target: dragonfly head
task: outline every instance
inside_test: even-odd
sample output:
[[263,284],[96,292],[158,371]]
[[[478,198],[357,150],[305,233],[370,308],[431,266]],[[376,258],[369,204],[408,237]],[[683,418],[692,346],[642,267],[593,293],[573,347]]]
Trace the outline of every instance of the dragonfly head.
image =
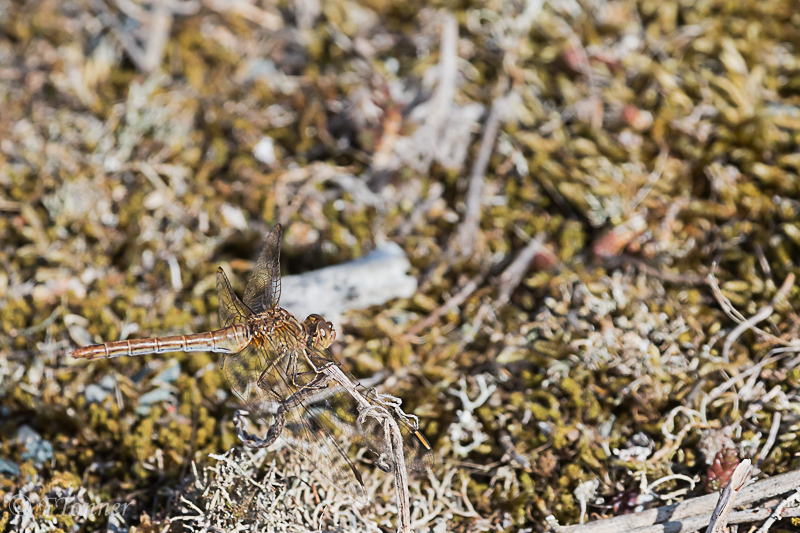
[[336,334],[332,323],[327,321],[318,314],[311,314],[305,319],[303,323],[311,345],[316,348],[322,349],[326,349],[335,341]]

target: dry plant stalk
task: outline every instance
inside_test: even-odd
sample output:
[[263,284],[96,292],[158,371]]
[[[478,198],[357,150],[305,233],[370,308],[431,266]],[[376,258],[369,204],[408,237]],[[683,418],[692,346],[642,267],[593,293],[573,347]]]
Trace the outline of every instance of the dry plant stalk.
[[[383,428],[385,442],[391,444],[391,457],[385,457],[386,453],[379,454],[376,463],[381,470],[388,471],[390,467],[394,471],[397,505],[397,531],[401,533],[409,533],[411,529],[410,491],[408,485],[408,473],[403,452],[403,438],[400,428],[395,420],[395,416],[405,422],[416,421],[416,416],[406,414],[400,407],[400,400],[390,395],[376,393],[372,401],[366,399],[357,386],[337,364],[320,371],[335,381],[352,396],[358,405],[358,423],[364,426],[368,417],[373,417]],[[255,436],[247,433],[246,420],[242,415],[243,411],[237,411],[233,420],[239,438],[246,446]],[[312,397],[318,399],[326,395],[331,395],[331,391],[320,391]]]
[[[399,426],[388,409],[393,409],[404,421],[410,418],[399,408],[399,400],[386,401],[392,397],[381,395],[376,395],[376,402],[370,402],[364,397],[339,366],[334,365],[324,370],[324,371],[350,393],[359,405],[359,423],[363,424],[367,417],[374,417],[382,426],[386,435],[385,442],[391,443],[392,458],[396,489],[396,497],[398,509],[398,532],[410,533],[410,494],[408,484],[408,477],[403,450],[403,441]],[[378,459],[386,464],[385,458]]]
[[475,250],[481,215],[481,206],[483,187],[486,173],[499,129],[501,120],[497,99],[495,99],[485,125],[478,155],[474,163],[470,177],[468,191],[466,197],[466,206],[464,219],[453,241],[456,249],[455,254],[462,259],[470,257]]
[[[632,533],[661,533],[683,531],[695,531],[707,526],[711,521],[712,514],[717,505],[719,498],[716,494],[709,494],[681,502],[632,514],[614,517],[582,525],[568,526],[560,526],[551,521],[551,529],[557,533],[618,533],[622,531]],[[737,505],[745,506],[770,499],[800,487],[800,469],[753,483],[742,488],[737,494]],[[729,513],[728,524],[755,522],[766,519],[775,512],[763,506],[743,511]],[[800,509],[783,509],[780,517],[800,516]]]
[[791,508],[787,507],[790,505],[795,504],[800,500],[800,488],[791,495],[779,503],[772,511],[770,515],[765,522],[757,532],[758,533],[767,533],[774,522],[784,517],[795,516],[800,515],[800,508],[795,506]]
[[[407,471],[403,449],[403,438],[399,427],[391,411],[403,421],[407,422],[417,417],[402,412],[399,399],[388,395],[376,394],[373,401],[366,399],[356,386],[337,364],[320,371],[335,381],[354,398],[358,405],[358,423],[363,426],[367,418],[371,417],[377,420],[383,429],[385,442],[391,445],[391,457],[386,457],[382,453],[376,462],[382,470],[388,470],[390,464],[394,472],[396,489],[396,498],[398,510],[398,533],[410,533],[410,495]],[[237,413],[234,421],[240,440],[246,444],[252,440],[252,436],[246,433],[244,419]]]
[[727,520],[733,508],[736,498],[741,490],[746,484],[750,477],[751,471],[751,463],[749,459],[745,459],[735,469],[729,482],[721,493],[718,503],[712,514],[711,520],[705,533],[724,533],[726,529]]

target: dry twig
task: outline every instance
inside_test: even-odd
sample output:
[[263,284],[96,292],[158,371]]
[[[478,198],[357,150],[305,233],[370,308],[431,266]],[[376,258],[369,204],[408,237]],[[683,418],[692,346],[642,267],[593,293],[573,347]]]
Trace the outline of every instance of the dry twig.
[[[552,528],[558,533],[619,533],[623,531],[639,533],[659,533],[689,531],[700,529],[709,523],[712,511],[716,506],[718,499],[717,494],[709,494],[667,506],[581,525],[571,526],[557,526]],[[737,505],[744,506],[768,499],[795,489],[800,485],[800,471],[794,471],[753,483],[743,488],[737,496]],[[766,519],[771,512],[766,509],[745,511],[740,513],[731,513],[728,524],[748,522]]]
[[711,520],[705,533],[724,533],[726,529],[726,524],[729,516],[733,508],[736,498],[741,490],[746,484],[750,477],[751,469],[751,463],[749,459],[744,459],[736,468],[733,473],[729,482],[721,493],[718,503],[712,514]]
[[[782,501],[781,501],[779,505],[775,507],[769,517],[759,529],[757,533],[767,533],[774,522],[780,519],[780,518],[789,516],[789,513],[786,512],[789,505],[796,504],[800,499],[800,488],[791,495]],[[795,516],[800,515],[800,509],[795,506],[790,510]]]
[[498,99],[493,104],[485,125],[478,155],[473,165],[466,197],[466,206],[464,218],[457,233],[450,246],[452,252],[462,259],[471,256],[475,249],[480,222],[482,193],[485,176],[500,124],[500,115]]
[[530,241],[523,250],[518,253],[516,258],[507,266],[500,276],[497,303],[497,308],[506,304],[522,280],[523,276],[527,273],[534,259],[540,254],[546,254],[546,261],[553,263],[558,261],[557,257],[543,243],[545,239],[545,235],[540,235]]
[[[338,388],[343,389],[352,396],[358,405],[358,425],[367,426],[366,419],[371,417],[377,420],[384,431],[385,452],[381,453],[376,462],[379,465],[392,468],[395,478],[396,497],[398,512],[398,532],[407,533],[411,532],[410,507],[410,495],[402,435],[395,417],[415,426],[419,423],[414,415],[408,415],[400,409],[400,400],[391,396],[376,393],[371,401],[364,397],[358,387],[357,383],[353,383],[338,365],[332,365],[320,371],[338,384]],[[246,444],[258,438],[246,432],[246,419],[241,411],[236,413],[234,421],[239,439]],[[329,390],[319,394],[330,394]]]
[[427,317],[414,325],[408,330],[407,335],[411,336],[415,336],[432,325],[437,319],[449,311],[458,307],[478,289],[485,278],[488,272],[481,272],[464,285],[460,291],[454,295],[446,302],[435,310]]
[[396,499],[398,508],[398,532],[410,533],[410,496],[407,473],[404,455],[402,436],[398,425],[390,409],[406,421],[410,421],[408,416],[399,409],[399,400],[383,395],[377,394],[374,402],[368,401],[336,364],[324,369],[332,378],[350,393],[359,405],[359,423],[363,423],[367,417],[373,417],[384,427],[385,441],[389,446],[394,457],[378,459],[385,464],[390,460],[393,465],[395,480]]
[[776,440],[781,420],[781,413],[777,410],[774,414],[773,423],[767,440],[760,452],[755,464],[757,468],[768,456],[770,451]]

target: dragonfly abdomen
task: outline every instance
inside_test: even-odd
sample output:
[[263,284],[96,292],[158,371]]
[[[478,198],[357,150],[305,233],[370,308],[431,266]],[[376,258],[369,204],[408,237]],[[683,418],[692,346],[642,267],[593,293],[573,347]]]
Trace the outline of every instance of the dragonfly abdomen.
[[251,337],[249,328],[242,324],[236,324],[215,331],[188,335],[180,335],[165,337],[117,341],[87,346],[73,351],[70,355],[75,358],[91,359],[102,358],[113,358],[123,356],[133,356],[181,351],[189,352],[206,351],[231,354],[240,351],[249,344]]

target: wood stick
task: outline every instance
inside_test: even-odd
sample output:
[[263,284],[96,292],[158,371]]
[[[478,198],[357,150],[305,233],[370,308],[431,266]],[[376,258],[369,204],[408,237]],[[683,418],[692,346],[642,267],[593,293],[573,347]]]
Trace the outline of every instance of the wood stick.
[[[556,528],[559,533],[617,533],[634,530],[638,533],[661,533],[694,530],[675,523],[683,522],[687,519],[700,516],[707,523],[718,499],[718,494],[710,494],[660,508],[647,510],[639,513],[615,517],[587,524]],[[738,504],[744,506],[791,491],[800,486],[800,469],[759,481],[742,489],[737,498]],[[732,513],[730,523],[734,523],[732,518],[739,513]],[[697,529],[703,528],[703,523]],[[671,530],[669,526],[675,526]]]
[[794,511],[800,515],[800,509],[794,507],[791,509],[787,509],[788,506],[795,504],[800,500],[800,490],[797,491],[782,501],[774,508],[765,522],[758,531],[757,533],[767,533],[774,522],[788,516],[790,512]]
[[433,311],[429,316],[410,327],[406,334],[410,336],[415,336],[432,325],[440,317],[451,310],[456,308],[469,298],[480,286],[480,285],[486,277],[487,272],[481,272],[467,283],[454,295],[446,302]]
[[478,155],[473,165],[466,197],[466,207],[464,217],[454,241],[456,248],[455,252],[459,257],[464,258],[471,256],[475,249],[481,216],[481,205],[484,181],[490,158],[494,147],[500,124],[500,115],[496,99],[492,106],[484,128]]
[[751,472],[751,461],[745,458],[736,468],[733,473],[729,482],[724,489],[721,494],[717,505],[712,513],[711,520],[706,530],[706,533],[725,533],[726,529],[726,525],[738,495],[749,479]]
[[[627,531],[624,533],[685,533],[700,530],[709,523],[710,515],[705,514],[642,528]],[[727,521],[728,525],[740,524],[757,522],[768,519],[773,514],[773,510],[768,508],[758,508],[741,511],[732,512]],[[783,510],[780,514],[780,518],[796,517],[800,516],[800,508],[791,508]]]

